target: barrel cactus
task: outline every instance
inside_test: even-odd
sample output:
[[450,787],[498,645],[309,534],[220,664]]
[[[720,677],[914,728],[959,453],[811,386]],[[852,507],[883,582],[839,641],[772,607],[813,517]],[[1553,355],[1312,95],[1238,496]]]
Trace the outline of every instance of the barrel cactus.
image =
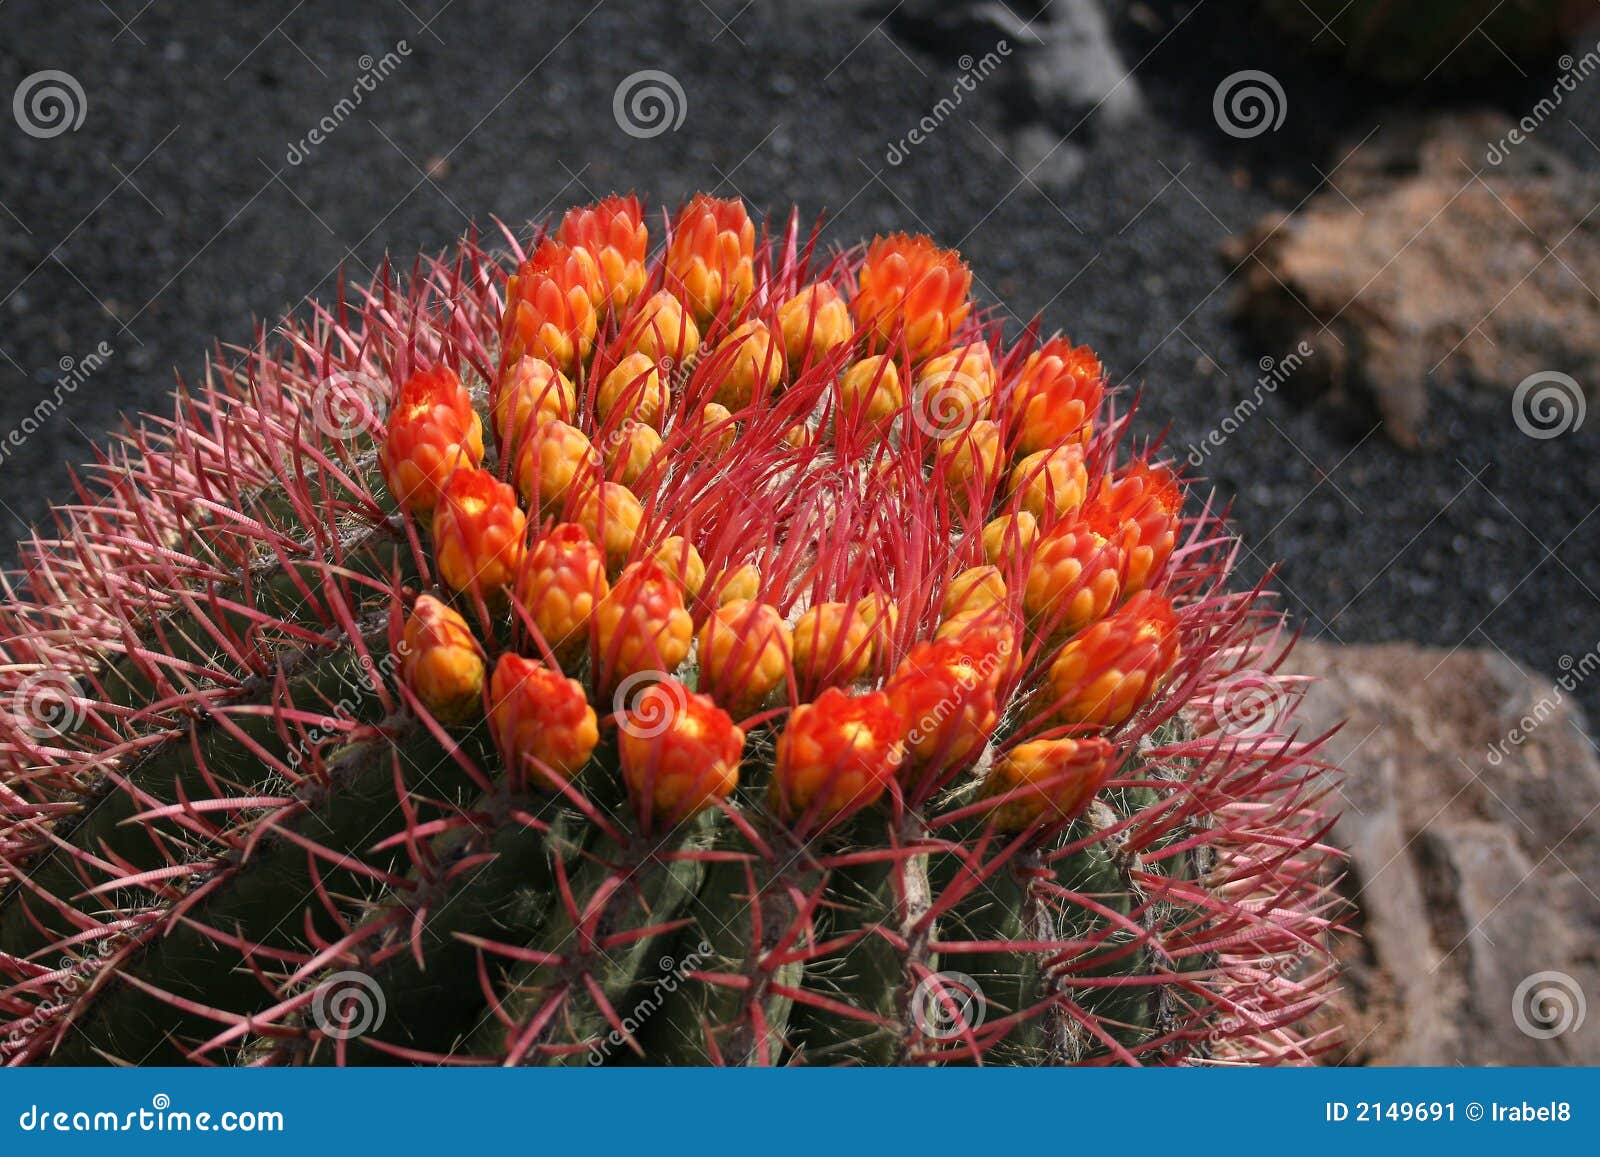
[[1332,975],[1325,943],[1336,919],[1317,745],[1289,725],[1295,685],[1275,673],[1285,635],[1263,589],[1228,588],[1237,545],[1188,481],[1130,433],[1130,412],[1091,350],[1031,328],[1012,337],[972,299],[970,269],[927,237],[882,236],[863,248],[827,252],[793,214],[758,227],[739,201],[700,196],[656,223],[635,197],[615,197],[382,275],[212,358],[204,384],[179,391],[173,416],[133,426],[89,470],[50,534],[26,542],[0,620],[0,1048],[7,1063],[298,1064],[1260,1063],[1308,1060],[1329,1042],[1314,1013]]

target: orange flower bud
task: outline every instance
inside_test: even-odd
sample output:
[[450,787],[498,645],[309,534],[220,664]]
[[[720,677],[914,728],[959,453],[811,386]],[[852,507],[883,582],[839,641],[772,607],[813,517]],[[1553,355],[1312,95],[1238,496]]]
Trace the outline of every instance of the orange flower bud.
[[610,420],[614,412],[620,411],[624,421],[636,421],[660,431],[671,403],[670,390],[662,378],[655,360],[642,353],[633,353],[622,359],[605,377],[596,396],[596,407],[602,421]]
[[570,523],[557,524],[527,552],[516,583],[514,596],[559,660],[565,663],[575,658],[587,641],[589,623],[597,606],[609,591],[604,555],[580,526]]
[[744,564],[736,569],[721,576],[717,583],[715,601],[721,606],[737,600],[754,600],[759,593],[761,580],[760,571],[752,564]]
[[962,638],[915,644],[886,685],[894,707],[906,723],[906,768],[934,767],[950,768],[964,765],[981,754],[999,721],[999,708],[996,687],[1006,656],[985,654]]
[[1057,637],[1075,633],[1105,616],[1120,595],[1122,559],[1120,549],[1084,521],[1074,521],[1057,526],[1040,541],[1027,577],[1023,601],[1025,611],[1045,635]]
[[598,719],[588,702],[581,684],[537,662],[508,652],[500,656],[490,681],[489,724],[507,766],[518,782],[551,787],[550,776],[570,781],[585,765],[598,742]]
[[718,314],[726,301],[737,312],[752,295],[755,230],[740,199],[715,199],[699,193],[679,212],[667,253],[668,283],[679,288],[699,321],[707,322]]
[[996,827],[1002,831],[1020,831],[1037,822],[1048,824],[1069,820],[1082,812],[1110,777],[1116,765],[1116,749],[1109,741],[1095,737],[1042,740],[1020,744],[999,759],[981,788],[984,797],[999,800],[993,813]]
[[1004,578],[997,567],[990,565],[967,569],[954,576],[946,588],[941,611],[941,618],[947,620],[966,614],[980,613],[1005,603],[1008,593]]
[[606,436],[603,440],[606,447],[604,457],[607,479],[632,488],[659,457],[663,444],[661,436],[650,426],[630,419],[619,429]]
[[1037,519],[1030,513],[1023,511],[1016,514],[998,517],[984,526],[982,539],[985,556],[990,563],[998,566],[1018,555],[1026,555],[1037,539],[1039,527]]
[[766,604],[742,600],[722,604],[706,620],[699,632],[700,685],[739,717],[754,713],[774,690],[784,684],[791,663],[792,641],[790,629],[776,609]]
[[720,403],[712,402],[702,407],[687,429],[688,436],[703,454],[714,459],[729,453],[737,438],[737,427],[730,411]]
[[402,678],[428,710],[444,724],[460,724],[474,717],[481,709],[485,670],[483,651],[461,615],[430,595],[418,597],[404,628],[401,671]]
[[694,545],[683,537],[674,535],[663,540],[653,553],[654,559],[683,587],[690,597],[698,596],[704,583],[706,572],[704,562]]
[[559,240],[572,249],[586,251],[597,264],[605,298],[613,312],[621,312],[642,292],[646,279],[645,263],[648,249],[648,231],[643,219],[642,205],[637,197],[612,195],[589,207],[574,207],[565,214],[559,230]]
[[883,691],[851,696],[829,687],[812,703],[796,707],[778,740],[771,789],[772,805],[785,820],[817,823],[835,819],[876,803],[893,779],[903,755],[904,722]]
[[432,511],[447,477],[457,467],[476,467],[481,463],[484,451],[480,419],[474,411],[471,396],[453,370],[440,366],[413,374],[403,385],[396,404],[387,421],[385,440],[380,452],[380,462],[389,491],[413,514],[426,515]]
[[794,670],[803,688],[850,683],[862,677],[872,664],[874,646],[873,613],[862,609],[861,605],[835,602],[813,605],[800,615],[793,632]]
[[659,291],[646,300],[637,310],[623,331],[622,348],[630,352],[640,353],[658,366],[679,366],[693,358],[698,351],[701,336],[694,320],[670,292]]
[[437,569],[444,584],[458,591],[477,590],[488,596],[513,583],[523,555],[526,521],[512,488],[482,469],[458,469],[450,475],[434,511],[432,529]]
[[1111,726],[1121,724],[1156,693],[1176,661],[1179,652],[1178,619],[1168,599],[1146,590],[1134,596],[1114,613],[1087,628],[1064,644],[1050,668],[1050,681],[1060,718],[1066,723]]
[[926,362],[918,373],[912,394],[913,416],[925,433],[937,438],[946,438],[990,415],[996,386],[996,373],[988,345],[976,339],[959,350],[935,357]]
[[778,319],[788,364],[795,370],[806,364],[818,362],[837,347],[850,341],[854,330],[848,307],[832,284],[818,281],[803,288],[779,308]]
[[673,826],[730,795],[737,785],[745,733],[706,695],[692,693],[677,680],[667,679],[642,690],[618,720],[618,747],[623,776],[643,826]]
[[877,355],[855,363],[842,376],[839,389],[843,414],[848,420],[864,422],[871,428],[881,432],[888,430],[905,405],[898,369],[893,359],[886,355]]
[[1052,337],[1026,359],[1011,389],[1009,407],[1019,453],[1027,455],[1070,442],[1086,443],[1092,431],[1092,420],[1100,405],[1105,389],[1104,370],[1099,360],[1087,346],[1073,347],[1064,337]]
[[591,481],[600,472],[600,459],[587,437],[578,429],[564,422],[552,420],[538,425],[522,439],[515,462],[514,475],[518,492],[533,510],[555,511],[561,508],[575,485]]
[[638,498],[624,484],[608,481],[585,481],[577,492],[578,496],[572,520],[586,531],[589,537],[603,546],[610,569],[615,570],[621,567],[630,557],[639,528],[644,518],[644,509]]
[[494,395],[492,411],[500,446],[508,452],[519,444],[526,433],[547,420],[570,421],[575,413],[576,397],[572,382],[550,363],[538,358],[525,356],[515,361],[502,373]]
[[913,361],[921,361],[947,346],[952,335],[970,313],[970,271],[956,252],[940,249],[928,237],[899,234],[874,239],[858,274],[858,291],[850,306],[858,329],[871,330],[876,348],[886,350],[900,328],[904,327],[904,340]]
[[595,613],[600,667],[612,684],[646,672],[670,673],[688,656],[693,632],[693,622],[685,608],[682,588],[657,562],[648,558],[627,566]]
[[1181,519],[1183,494],[1170,470],[1137,459],[1115,475],[1103,478],[1095,496],[1085,510],[1085,518],[1100,533],[1118,544],[1125,558],[1124,594],[1130,594],[1145,588],[1154,574],[1165,564],[1175,548]]
[[899,609],[887,596],[879,593],[872,593],[863,596],[857,603],[858,611],[867,625],[872,642],[872,657],[870,662],[887,663],[892,653],[899,622]]
[[953,641],[960,644],[982,675],[992,683],[997,692],[1020,672],[1025,657],[1017,644],[1018,634],[1012,611],[1006,606],[998,605],[985,610],[965,612],[942,621],[935,633],[935,642]]
[[728,333],[716,349],[719,356],[713,355],[718,378],[714,396],[714,401],[733,411],[744,409],[757,397],[766,398],[782,379],[784,368],[784,357],[769,328],[764,322],[752,319],[743,323]]
[[935,456],[946,487],[954,498],[963,505],[973,501],[986,504],[1001,473],[1002,446],[999,427],[994,421],[981,420],[937,444]]
[[1088,487],[1088,477],[1081,446],[1069,444],[1029,455],[1016,464],[1010,475],[1009,491],[1019,496],[1020,505],[1047,527],[1078,511],[1084,503]]
[[502,365],[509,365],[522,356],[540,357],[566,373],[575,373],[591,351],[597,327],[596,307],[602,292],[598,269],[589,253],[545,240],[508,281],[501,329]]

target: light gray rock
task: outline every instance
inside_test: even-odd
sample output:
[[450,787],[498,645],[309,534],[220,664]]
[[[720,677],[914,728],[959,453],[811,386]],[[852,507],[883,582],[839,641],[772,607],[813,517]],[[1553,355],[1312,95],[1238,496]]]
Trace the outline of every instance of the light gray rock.
[[1340,647],[1305,642],[1290,660],[1295,673],[1316,676],[1302,709],[1305,730],[1312,734],[1345,722],[1328,744],[1326,758],[1344,770],[1334,839],[1351,854],[1347,893],[1357,904],[1353,935],[1338,945],[1347,971],[1329,1016],[1345,1024],[1345,1050],[1330,1058],[1348,1063],[1463,1065],[1600,1064],[1600,758],[1571,695],[1572,683],[1589,664],[1580,661],[1556,684],[1530,674],[1497,652],[1467,649],[1452,652],[1403,644]]

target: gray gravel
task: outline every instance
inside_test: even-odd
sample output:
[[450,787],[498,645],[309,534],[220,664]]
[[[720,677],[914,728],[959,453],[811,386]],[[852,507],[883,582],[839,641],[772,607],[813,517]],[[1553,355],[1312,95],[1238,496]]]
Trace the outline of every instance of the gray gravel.
[[[42,69],[64,69],[82,84],[88,108],[78,131],[35,140],[7,116],[0,125],[0,431],[13,430],[60,376],[59,363],[110,342],[111,362],[64,398],[60,412],[0,463],[0,533],[8,542],[69,492],[67,470],[122,413],[157,407],[177,375],[196,377],[212,340],[249,340],[254,319],[275,317],[308,294],[326,295],[341,261],[356,270],[446,244],[473,220],[517,219],[622,188],[670,201],[702,186],[739,191],[755,206],[829,212],[833,239],[918,227],[964,249],[988,295],[1096,346],[1117,376],[1145,393],[1141,427],[1182,447],[1201,439],[1250,388],[1264,356],[1230,324],[1220,239],[1302,199],[1333,161],[1336,140],[1379,123],[1381,100],[1240,23],[1225,3],[1114,5],[1117,42],[1136,74],[1146,113],[1118,127],[1037,123],[1007,61],[898,166],[884,158],[962,75],[956,47],[917,40],[900,15],[877,27],[845,5],[701,0],[497,5],[475,0],[244,6],[197,0],[179,7],[110,0],[132,27],[95,0],[13,0],[0,9],[0,96]],[[1435,453],[1413,457],[1279,394],[1211,456],[1205,471],[1234,509],[1254,570],[1277,559],[1288,604],[1311,632],[1348,640],[1494,645],[1547,674],[1600,642],[1600,538],[1597,418],[1565,438],[1537,443],[1516,432],[1504,397],[1472,396],[1437,383]],[[1226,137],[1211,118],[1211,94],[1222,77],[1245,67],[1272,70],[1288,93],[1284,127],[1250,141]],[[618,83],[644,68],[669,72],[687,98],[682,126],[647,140],[621,132],[611,110]],[[358,83],[366,56],[378,61],[404,40],[409,53],[299,165],[285,154]],[[1584,166],[1600,165],[1600,101],[1574,102],[1539,133]],[[1037,158],[1070,127],[1071,143],[1028,181],[1006,152]],[[1499,96],[1518,114],[1541,77]],[[1580,695],[1600,707],[1600,686]]]

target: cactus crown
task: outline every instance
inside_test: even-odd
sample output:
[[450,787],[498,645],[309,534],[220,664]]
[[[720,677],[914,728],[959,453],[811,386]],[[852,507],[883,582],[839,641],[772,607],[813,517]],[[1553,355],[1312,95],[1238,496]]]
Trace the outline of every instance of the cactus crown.
[[0,618],[0,1042],[9,1061],[271,1063],[1140,1062],[1304,1060],[1327,1042],[1300,1029],[1331,975],[1322,940],[1332,917],[1316,748],[1285,730],[1292,689],[1274,675],[1281,622],[1256,591],[1227,589],[1235,547],[1212,508],[1184,511],[1184,482],[1139,446],[1092,352],[1030,329],[1012,342],[974,304],[962,259],[920,236],[824,255],[794,217],[758,230],[740,202],[698,196],[653,232],[638,198],[610,197],[495,253],[472,240],[218,353],[202,387],[180,392],[174,417],[130,428],[26,553]]

